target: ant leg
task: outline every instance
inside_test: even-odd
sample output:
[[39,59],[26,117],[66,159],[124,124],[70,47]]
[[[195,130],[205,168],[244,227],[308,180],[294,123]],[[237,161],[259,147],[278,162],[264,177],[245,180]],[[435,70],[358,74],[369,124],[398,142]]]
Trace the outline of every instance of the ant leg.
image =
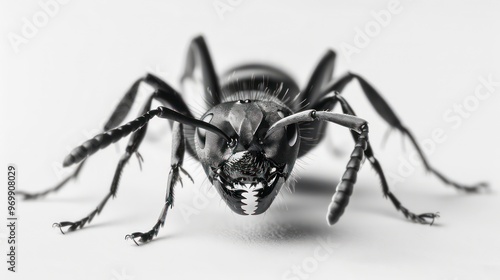
[[[117,166],[110,189],[108,193],[93,211],[85,217],[75,222],[64,221],[59,223],[54,223],[53,226],[59,228],[64,235],[65,232],[61,229],[64,227],[69,227],[67,231],[73,231],[79,228],[83,228],[84,224],[90,223],[95,216],[101,212],[108,201],[111,197],[115,198],[123,168],[135,152],[141,164],[142,158],[137,151],[146,133],[147,129],[147,122],[135,132],[132,135],[127,146],[126,151],[120,160]],[[145,105],[142,110],[143,114],[149,111],[154,95],[152,95],[147,101]]]
[[[303,94],[302,98],[304,99],[303,104],[307,104],[304,109],[315,109],[321,111],[312,105],[315,105],[322,96],[322,89],[333,79],[333,75],[336,57],[336,53],[332,50],[328,50],[323,56],[315,68],[308,82],[306,87],[302,90]],[[322,122],[307,122],[299,124],[301,139],[299,151],[299,157],[303,156],[315,147],[324,137],[324,132],[326,124]]]
[[[352,114],[339,114],[311,109],[294,114],[286,117],[273,124],[266,133],[266,137],[278,129],[294,123],[306,122],[323,121],[332,122],[350,129],[355,141],[355,146],[352,153],[341,180],[337,186],[331,202],[328,208],[327,219],[331,226],[338,221],[346,208],[353,190],[357,178],[357,174],[360,169],[365,155],[366,155],[379,174],[384,186],[384,194],[389,197],[397,209],[403,213],[407,218],[413,221],[426,224],[432,223],[437,214],[427,213],[418,215],[411,212],[403,206],[389,190],[385,181],[384,175],[380,166],[374,157],[368,139],[368,126],[366,121],[357,117]],[[428,222],[426,219],[432,219]]]
[[[126,124],[106,132],[97,135],[74,149],[64,160],[63,165],[68,166],[80,162],[97,151],[106,147],[132,133],[126,152],[121,159],[117,167],[111,188],[109,192],[95,210],[91,212],[88,216],[76,222],[60,222],[53,225],[60,228],[69,226],[69,231],[81,228],[92,220],[95,215],[100,213],[110,197],[115,196],[122,169],[134,153],[136,153],[139,146],[144,138],[147,128],[147,124],[153,117],[157,117],[187,124],[191,126],[199,127],[216,134],[225,139],[228,145],[234,146],[234,140],[218,128],[206,122],[189,117],[168,108],[161,106],[156,109],[149,110],[152,100],[158,96],[154,93],[148,100],[148,101],[142,110],[143,114],[134,120]],[[175,183],[178,179],[178,171],[186,172],[177,164],[182,162],[183,155],[185,150],[183,131],[179,132],[174,132],[174,143],[174,147],[182,147],[175,151],[175,158],[180,157],[180,160],[174,160],[172,175],[171,181]],[[167,204],[171,206],[170,200],[167,200]],[[179,127],[174,123],[173,128]],[[176,144],[178,140],[181,144]],[[182,153],[182,157],[178,156]],[[163,91],[159,88],[158,91]],[[138,157],[141,160],[140,154]],[[183,138],[179,140],[175,139]]]
[[[181,96],[165,82],[159,78],[151,74],[147,74],[146,76],[135,81],[123,97],[106,123],[104,127],[104,131],[107,131],[116,127],[121,124],[128,114],[135,101],[141,81],[151,86],[156,89],[163,89],[159,91],[157,90],[155,94],[157,99],[162,102],[166,106],[168,106],[181,113],[187,116],[192,116],[192,115]],[[83,167],[85,161],[82,161],[70,175],[54,186],[43,191],[32,193],[22,191],[18,191],[19,196],[20,194],[25,199],[38,199],[50,193],[56,192],[63,188],[71,179],[76,179]],[[194,153],[193,151],[189,151],[190,153]]]
[[[143,79],[142,78],[134,82],[122,99],[109,119],[104,127],[104,130],[108,130],[113,128],[117,126],[121,123],[128,113],[134,101],[137,94],[138,88],[140,83]],[[23,198],[27,200],[36,199],[43,197],[50,193],[56,192],[63,188],[70,180],[77,178],[84,165],[84,161],[83,160],[69,176],[65,178],[53,187],[47,189],[43,191],[32,193],[21,191],[17,191]]]
[[154,88],[155,92],[155,99],[157,99],[167,106],[187,116],[192,116],[192,115],[184,101],[178,92],[165,82],[156,76],[149,73],[136,81],[118,104],[104,128],[105,131],[112,129],[120,125],[128,114],[135,100],[141,82],[144,82]]
[[174,187],[177,182],[183,183],[182,182],[179,171],[183,172],[186,175],[193,181],[191,177],[182,167],[185,151],[185,141],[182,124],[175,122],[172,129],[173,134],[172,143],[172,152],[171,167],[167,183],[166,197],[165,202],[158,219],[152,229],[146,232],[136,232],[126,235],[124,239],[131,239],[137,245],[151,241],[154,237],[158,235],[160,228],[164,226],[164,225],[169,208],[173,208],[174,198]]
[[77,179],[78,176],[84,165],[85,161],[85,160],[78,164],[78,165],[71,174],[62,180],[53,187],[47,189],[43,191],[37,192],[32,193],[23,191],[17,191],[17,194],[22,196],[24,200],[34,200],[45,196],[50,193],[55,192],[56,192],[66,185],[69,181],[73,179]]
[[[467,185],[456,182],[450,179],[434,168],[429,162],[413,135],[407,127],[402,124],[401,120],[397,117],[395,113],[388,104],[376,90],[362,77],[356,74],[349,73],[337,81],[330,83],[323,91],[326,96],[313,107],[317,110],[332,109],[335,105],[337,100],[331,94],[326,94],[332,92],[341,92],[347,84],[354,79],[358,80],[365,95],[375,110],[392,128],[395,128],[408,137],[416,150],[427,171],[431,172],[435,175],[444,183],[452,186],[459,190],[467,192],[477,192],[481,189],[488,186],[487,183],[482,182],[472,185]],[[332,102],[332,97],[336,100]]]
[[221,103],[222,95],[218,77],[215,71],[214,67],[208,48],[204,39],[201,35],[192,40],[188,49],[184,73],[181,79],[181,83],[184,83],[185,79],[195,80],[199,77],[195,77],[196,68],[201,68],[202,80],[203,86],[205,93],[205,99],[209,106]]
[[[327,83],[333,79],[333,75],[336,57],[336,53],[332,50],[328,50],[321,59],[314,70],[311,76],[307,85],[303,90],[303,98],[306,99],[306,104],[309,104],[309,107],[317,102],[316,101],[322,97],[322,90]],[[306,109],[314,109],[312,108],[306,107]]]
[[[431,213],[415,214],[402,205],[396,197],[390,190],[382,168],[379,162],[375,157],[371,145],[367,140],[367,146],[364,152],[365,155],[368,159],[381,181],[382,190],[385,198],[389,198],[397,210],[401,211],[406,218],[414,222],[417,222],[423,224],[428,224],[432,225],[434,223],[434,219],[439,217],[439,213]],[[339,100],[343,113],[351,115],[356,116],[355,112],[353,110],[344,98],[338,94],[335,95],[338,100]],[[351,132],[353,138],[355,142],[358,142],[361,136],[353,132]]]

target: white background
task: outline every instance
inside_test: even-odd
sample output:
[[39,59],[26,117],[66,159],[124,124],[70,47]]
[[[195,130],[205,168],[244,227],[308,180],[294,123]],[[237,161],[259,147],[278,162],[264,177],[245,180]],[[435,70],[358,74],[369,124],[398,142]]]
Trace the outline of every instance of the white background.
[[[392,189],[406,206],[415,212],[440,211],[441,217],[433,227],[407,222],[382,195],[377,178],[368,165],[361,171],[350,205],[339,223],[330,228],[325,221],[326,209],[352,147],[347,131],[338,128],[328,130],[329,139],[299,162],[297,192],[283,195],[264,216],[246,217],[235,215],[209,189],[198,162],[187,158],[185,167],[196,179],[194,185],[185,180],[184,188],[177,187],[175,206],[156,240],[139,248],[123,238],[127,233],[150,230],[163,204],[170,157],[169,127],[157,119],[150,127],[151,133],[139,149],[146,160],[141,173],[135,158],[125,168],[117,199],[110,201],[102,214],[83,230],[63,236],[50,226],[54,222],[79,219],[92,210],[107,191],[117,162],[126,142],[98,153],[90,159],[80,178],[59,193],[34,202],[19,202],[19,226],[18,274],[7,273],[5,263],[0,266],[7,279],[306,279],[497,279],[500,275],[500,229],[498,189],[500,87],[496,86],[490,96],[482,99],[457,123],[444,119],[443,114],[465,100],[471,101],[482,77],[500,81],[499,2],[488,1],[400,1],[400,12],[351,57],[341,47],[354,43],[357,28],[363,30],[375,20],[373,14],[387,8],[389,1],[351,1],[337,5],[330,1],[240,1],[232,1],[232,10],[217,13],[213,1],[101,1],[92,3],[74,0],[60,7],[34,35],[16,48],[9,39],[14,33],[21,36],[24,25],[43,10],[36,1],[22,3],[3,0],[0,9],[0,76],[1,168],[5,170],[8,163],[17,164],[20,190],[40,191],[59,179],[57,167],[69,150],[97,132],[131,83],[146,72],[154,72],[178,89],[188,43],[195,35],[204,34],[219,73],[243,62],[265,62],[287,70],[303,87],[316,63],[329,47],[338,51],[336,76],[348,70],[361,74],[374,84],[421,141],[430,138],[434,129],[442,129],[446,139],[429,152],[430,162],[459,182],[472,183],[484,180],[491,183],[490,193],[467,195],[456,191],[424,172],[420,165],[407,174],[398,170],[414,150],[408,142],[402,148],[400,135],[393,132],[385,148],[380,147],[387,126],[371,107],[355,82],[343,92],[358,114],[370,121],[373,146],[387,173],[403,175],[403,182],[392,182]],[[1,255],[6,251],[6,226],[0,226]],[[6,212],[6,190],[0,192],[2,213]],[[331,241],[326,251],[318,239]],[[293,266],[299,267],[304,274],[293,274]]]

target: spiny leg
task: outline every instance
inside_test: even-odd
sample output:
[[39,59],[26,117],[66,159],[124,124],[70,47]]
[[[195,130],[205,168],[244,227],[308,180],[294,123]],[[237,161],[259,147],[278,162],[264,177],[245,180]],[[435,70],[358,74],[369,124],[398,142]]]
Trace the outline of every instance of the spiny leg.
[[428,171],[434,174],[443,182],[465,192],[477,192],[488,185],[483,182],[472,185],[467,185],[456,182],[443,175],[442,173],[431,166],[425,155],[413,135],[407,127],[402,124],[401,120],[397,117],[395,113],[388,104],[376,90],[362,77],[356,74],[348,73],[337,81],[333,82],[333,81],[323,90],[325,97],[312,107],[317,110],[322,110],[333,109],[336,102],[336,98],[332,103],[331,99],[336,97],[328,96],[327,93],[332,92],[342,92],[345,86],[354,79],[358,80],[365,95],[376,111],[392,128],[395,128],[408,137],[414,146],[426,169]]
[[[147,74],[147,75],[135,81],[124,95],[106,123],[104,127],[104,131],[107,131],[120,125],[128,114],[136,98],[140,84],[143,82],[151,86],[156,89],[162,89],[162,91],[156,93],[159,100],[180,112],[188,116],[192,116],[179,94],[161,79],[151,74]],[[54,186],[43,191],[33,193],[22,191],[18,191],[17,193],[27,200],[37,199],[58,191],[68,184],[68,182],[77,178],[81,171],[84,165],[84,160],[75,169],[72,173]]]
[[[138,153],[137,151],[144,137],[147,130],[147,123],[140,128],[135,132],[132,135],[127,146],[124,154],[121,158],[116,168],[112,183],[109,191],[103,199],[94,210],[85,217],[75,222],[64,221],[59,223],[54,223],[53,226],[59,228],[64,235],[63,227],[69,227],[67,231],[73,231],[79,228],[83,228],[87,223],[90,223],[97,214],[100,214],[106,204],[111,197],[115,198],[123,168],[130,158],[135,152],[139,160],[139,164],[141,164],[142,157]],[[142,115],[148,112],[151,106],[153,94],[147,101],[142,110]]]
[[[367,157],[380,179],[383,192],[385,198],[389,198],[397,210],[401,211],[406,218],[419,223],[424,224],[428,224],[433,225],[435,218],[439,218],[439,213],[430,213],[416,214],[410,211],[400,203],[400,202],[396,197],[390,190],[382,168],[379,162],[375,157],[371,145],[367,139],[367,146],[364,152],[365,156]],[[355,112],[353,110],[344,98],[338,94],[334,93],[335,97],[340,103],[343,113],[351,115],[356,116]],[[358,142],[361,136],[353,132],[351,132],[355,142]],[[350,168],[349,163],[347,168]]]
[[[206,122],[186,116],[168,108],[161,106],[156,109],[148,110],[151,102],[151,97],[143,110],[144,114],[132,121],[119,127],[98,135],[74,149],[64,160],[63,165],[68,166],[80,162],[100,149],[102,149],[134,132],[130,140],[126,153],[121,159],[116,171],[113,183],[110,191],[98,207],[86,217],[76,222],[63,222],[54,224],[58,228],[69,226],[69,230],[72,230],[83,227],[86,223],[90,222],[94,216],[100,212],[110,197],[115,194],[120,175],[121,170],[132,154],[137,152],[138,147],[145,135],[147,123],[154,117],[158,117],[202,128],[216,134],[225,140],[230,147],[235,147],[236,141],[216,127]],[[174,168],[174,170],[179,170],[186,172],[181,168]],[[184,152],[184,145],[182,150]]]
[[337,186],[328,209],[327,219],[330,225],[336,223],[342,215],[347,205],[357,178],[357,174],[362,164],[365,154],[376,169],[386,187],[383,192],[391,199],[398,210],[402,211],[405,216],[414,221],[422,223],[432,223],[432,221],[428,222],[426,218],[434,219],[435,215],[429,213],[418,215],[414,214],[403,207],[387,187],[383,173],[371,150],[368,139],[368,126],[366,121],[357,117],[352,114],[339,114],[311,109],[300,112],[284,118],[280,120],[271,126],[266,134],[266,137],[276,130],[292,123],[320,121],[326,121],[335,123],[350,129],[355,139],[355,146],[341,180]]
[[167,183],[166,197],[165,202],[158,219],[152,229],[146,232],[136,232],[126,235],[124,239],[132,239],[136,245],[151,241],[154,237],[158,235],[160,228],[163,227],[165,222],[168,211],[168,209],[173,207],[174,199],[174,187],[177,182],[183,183],[182,182],[179,172],[180,171],[187,175],[192,181],[191,177],[182,167],[185,151],[185,140],[183,130],[183,125],[179,123],[174,123],[172,130],[173,134],[172,143],[172,151],[171,168]]

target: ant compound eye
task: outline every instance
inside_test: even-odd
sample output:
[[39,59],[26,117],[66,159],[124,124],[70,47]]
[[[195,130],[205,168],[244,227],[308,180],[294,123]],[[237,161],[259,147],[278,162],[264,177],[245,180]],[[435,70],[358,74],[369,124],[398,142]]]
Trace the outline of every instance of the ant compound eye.
[[[196,127],[196,132],[199,140],[199,144],[202,149],[203,149],[205,145],[206,135],[206,130],[198,127],[197,129]],[[201,121],[207,122],[209,124],[213,117],[213,114],[208,114],[202,118]]]
[[291,124],[285,128],[286,130],[287,137],[289,146],[291,147],[295,145],[297,141],[298,137],[298,129],[297,124]]

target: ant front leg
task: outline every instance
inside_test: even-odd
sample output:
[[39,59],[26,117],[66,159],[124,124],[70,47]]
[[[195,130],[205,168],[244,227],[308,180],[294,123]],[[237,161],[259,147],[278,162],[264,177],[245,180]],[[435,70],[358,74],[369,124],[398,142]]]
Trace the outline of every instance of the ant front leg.
[[[133,153],[137,153],[137,150],[145,135],[148,122],[155,117],[161,118],[203,128],[220,136],[226,139],[227,143],[231,143],[231,138],[218,128],[203,121],[192,118],[160,105],[157,109],[148,110],[152,100],[157,95],[152,95],[143,110],[144,114],[132,121],[119,127],[98,135],[78,146],[65,158],[63,165],[68,166],[80,162],[92,154],[129,135],[132,134],[126,152],[118,164],[110,191],[96,209],[84,218],[76,222],[60,222],[53,225],[60,228],[69,226],[69,231],[81,228],[92,220],[95,215],[100,213],[110,197],[115,196],[121,172],[124,166],[128,161]],[[177,147],[174,152],[173,171],[171,175],[169,186],[173,186],[178,179],[178,171],[186,172],[181,168],[185,147],[182,125],[179,129],[176,124],[174,131],[174,147]],[[166,205],[171,207],[173,200],[173,189],[169,188]],[[161,221],[164,221],[164,217],[168,208],[165,208],[162,215]],[[158,226],[155,226],[156,232],[158,231]]]
[[173,124],[172,133],[173,133],[172,144],[172,155],[171,168],[167,182],[166,197],[164,204],[159,217],[152,229],[146,232],[136,232],[126,235],[124,239],[131,239],[137,245],[151,241],[154,237],[158,235],[160,228],[164,225],[169,208],[172,208],[174,203],[174,187],[178,181],[182,184],[182,180],[179,173],[181,172],[188,176],[191,181],[193,181],[192,177],[184,170],[182,166],[185,152],[185,141],[183,128],[183,124],[177,122]]
[[[94,217],[101,212],[111,197],[115,198],[122,172],[124,167],[134,153],[136,154],[140,164],[143,159],[138,152],[138,149],[143,140],[147,130],[147,122],[136,131],[132,134],[124,154],[120,160],[117,166],[109,192],[92,212],[85,217],[75,222],[66,221],[52,224],[54,227],[58,227],[64,235],[63,227],[69,227],[67,231],[73,231],[79,228],[83,228],[86,224],[91,222]],[[82,153],[88,149],[92,149],[95,150],[95,148],[85,144],[73,150],[77,153],[73,152],[65,160],[65,165],[71,164],[78,158],[74,157]],[[142,109],[142,113],[146,113],[150,109],[154,94],[148,100]],[[112,142],[112,136],[107,136],[111,138],[108,142]],[[114,131],[121,131],[121,127],[120,129]],[[130,126],[129,124],[124,126]],[[99,138],[103,140],[103,137]]]
[[[405,207],[401,203],[396,197],[390,190],[382,168],[379,162],[376,158],[373,152],[371,145],[366,138],[366,149],[364,149],[364,154],[368,159],[381,181],[382,190],[385,198],[389,198],[397,210],[402,212],[405,217],[411,221],[423,224],[428,224],[433,225],[435,218],[439,218],[439,213],[430,213],[416,214],[410,211]],[[334,92],[333,94],[340,103],[343,113],[349,115],[356,116],[355,112],[343,97],[338,94],[339,93]],[[351,130],[352,137],[356,143],[363,141],[362,136],[352,131]],[[346,168],[352,168],[352,164],[348,164]],[[352,162],[352,155],[351,160]]]
[[414,214],[404,207],[389,190],[383,173],[371,150],[368,138],[368,125],[366,121],[357,117],[353,114],[340,114],[312,109],[300,112],[286,117],[273,124],[267,132],[266,137],[276,130],[292,123],[311,122],[320,121],[327,122],[331,122],[350,129],[354,137],[356,143],[345,171],[336,189],[331,202],[328,208],[327,219],[329,224],[333,225],[339,220],[348,204],[357,179],[357,175],[361,167],[365,154],[370,161],[381,178],[384,189],[384,194],[389,197],[397,209],[403,213],[407,218],[413,221],[426,224],[432,224],[437,214],[430,213],[418,214]]
[[[147,75],[135,81],[130,87],[120,101],[104,126],[104,132],[117,127],[124,121],[124,120],[129,113],[138,93],[140,84],[145,83],[156,89],[163,89],[160,91],[156,91],[155,96],[158,99],[178,111],[188,116],[192,116],[180,95],[161,79],[151,74],[147,74]],[[69,181],[77,179],[86,161],[82,161],[78,165],[68,176],[52,187],[42,191],[33,193],[22,191],[18,191],[17,193],[27,200],[34,200],[56,192],[66,186]]]

